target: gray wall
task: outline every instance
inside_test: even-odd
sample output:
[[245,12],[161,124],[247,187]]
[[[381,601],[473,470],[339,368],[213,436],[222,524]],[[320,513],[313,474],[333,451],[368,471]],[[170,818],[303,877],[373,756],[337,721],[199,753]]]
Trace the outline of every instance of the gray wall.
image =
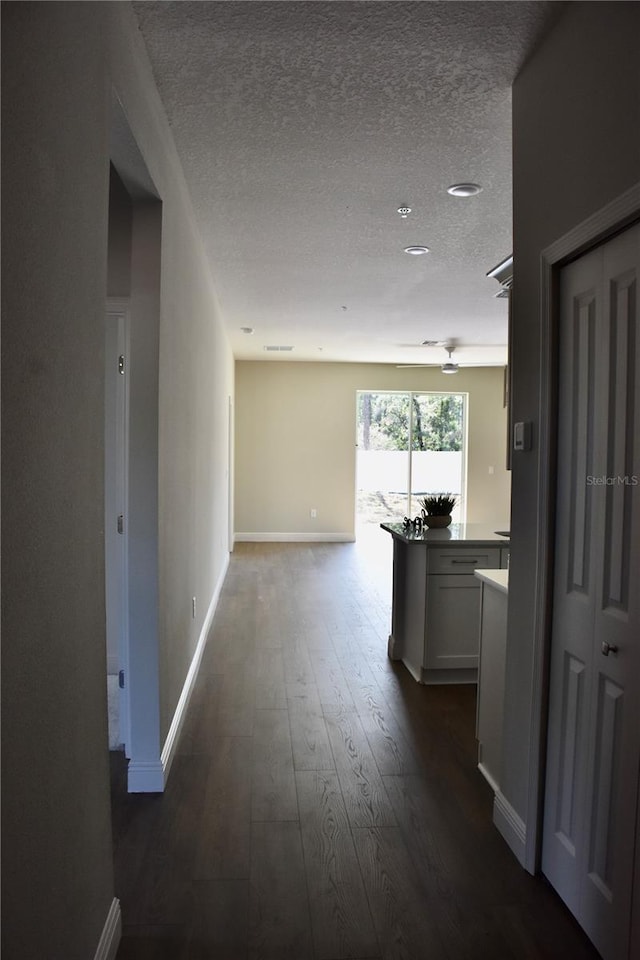
[[540,255],[542,250],[640,179],[640,121],[638,71],[639,4],[620,3],[570,3],[556,27],[524,67],[513,89],[514,187],[514,274],[513,407],[515,420],[531,420],[534,425],[534,447],[531,452],[514,454],[512,477],[512,539],[510,579],[505,740],[506,757],[501,790],[520,816],[526,821],[530,726],[537,514],[542,493],[538,484],[538,429],[540,321]]
[[131,293],[132,222],[132,201],[115,168],[111,165],[109,185],[108,257],[108,268],[107,291],[109,297],[128,298]]
[[[168,729],[214,589],[223,574],[228,554],[228,397],[233,392],[233,363],[175,151],[130,6],[118,3],[12,3],[3,5],[3,520],[3,955],[16,959],[85,960],[93,957],[114,894],[109,797],[105,674],[103,499],[104,311],[107,288],[110,104],[114,84],[163,205],[158,377],[159,629],[160,743]],[[199,596],[198,619],[191,620],[191,595]]]

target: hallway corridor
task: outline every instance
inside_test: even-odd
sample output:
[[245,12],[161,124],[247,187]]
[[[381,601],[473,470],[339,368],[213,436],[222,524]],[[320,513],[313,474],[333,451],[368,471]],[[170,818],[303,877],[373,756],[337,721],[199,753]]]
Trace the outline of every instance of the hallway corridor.
[[385,655],[390,622],[391,569],[370,544],[240,543],[233,554],[165,795],[126,795],[122,755],[112,754],[116,894],[121,900],[124,929],[117,960],[531,960],[592,960],[598,956],[546,882],[524,873],[491,823],[492,792],[476,769],[475,686],[422,687]]

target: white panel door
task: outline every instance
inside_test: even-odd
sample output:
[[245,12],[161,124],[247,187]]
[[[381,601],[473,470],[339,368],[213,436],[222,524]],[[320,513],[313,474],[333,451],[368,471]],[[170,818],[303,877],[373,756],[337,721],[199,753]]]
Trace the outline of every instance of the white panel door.
[[640,340],[638,294],[640,229],[637,225],[561,270],[560,289],[557,504],[548,747],[542,869],[606,960],[619,960],[628,956],[640,744],[640,473]]

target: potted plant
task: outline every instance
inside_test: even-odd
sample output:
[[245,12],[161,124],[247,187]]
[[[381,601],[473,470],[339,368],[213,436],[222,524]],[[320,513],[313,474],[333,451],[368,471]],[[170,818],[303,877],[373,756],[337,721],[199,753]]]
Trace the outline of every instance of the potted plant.
[[424,521],[428,527],[445,527],[451,524],[452,519],[451,514],[457,502],[457,497],[449,493],[440,493],[426,496],[419,501],[422,507]]

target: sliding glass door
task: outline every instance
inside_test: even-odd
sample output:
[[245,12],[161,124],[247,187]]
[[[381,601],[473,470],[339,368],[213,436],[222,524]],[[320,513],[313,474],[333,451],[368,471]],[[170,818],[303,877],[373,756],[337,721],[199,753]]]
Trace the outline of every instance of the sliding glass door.
[[358,525],[402,520],[404,516],[414,517],[420,510],[419,499],[427,494],[447,492],[459,497],[453,522],[464,520],[466,496],[466,394],[439,393],[377,392],[359,391],[357,397],[357,482],[356,514]]

